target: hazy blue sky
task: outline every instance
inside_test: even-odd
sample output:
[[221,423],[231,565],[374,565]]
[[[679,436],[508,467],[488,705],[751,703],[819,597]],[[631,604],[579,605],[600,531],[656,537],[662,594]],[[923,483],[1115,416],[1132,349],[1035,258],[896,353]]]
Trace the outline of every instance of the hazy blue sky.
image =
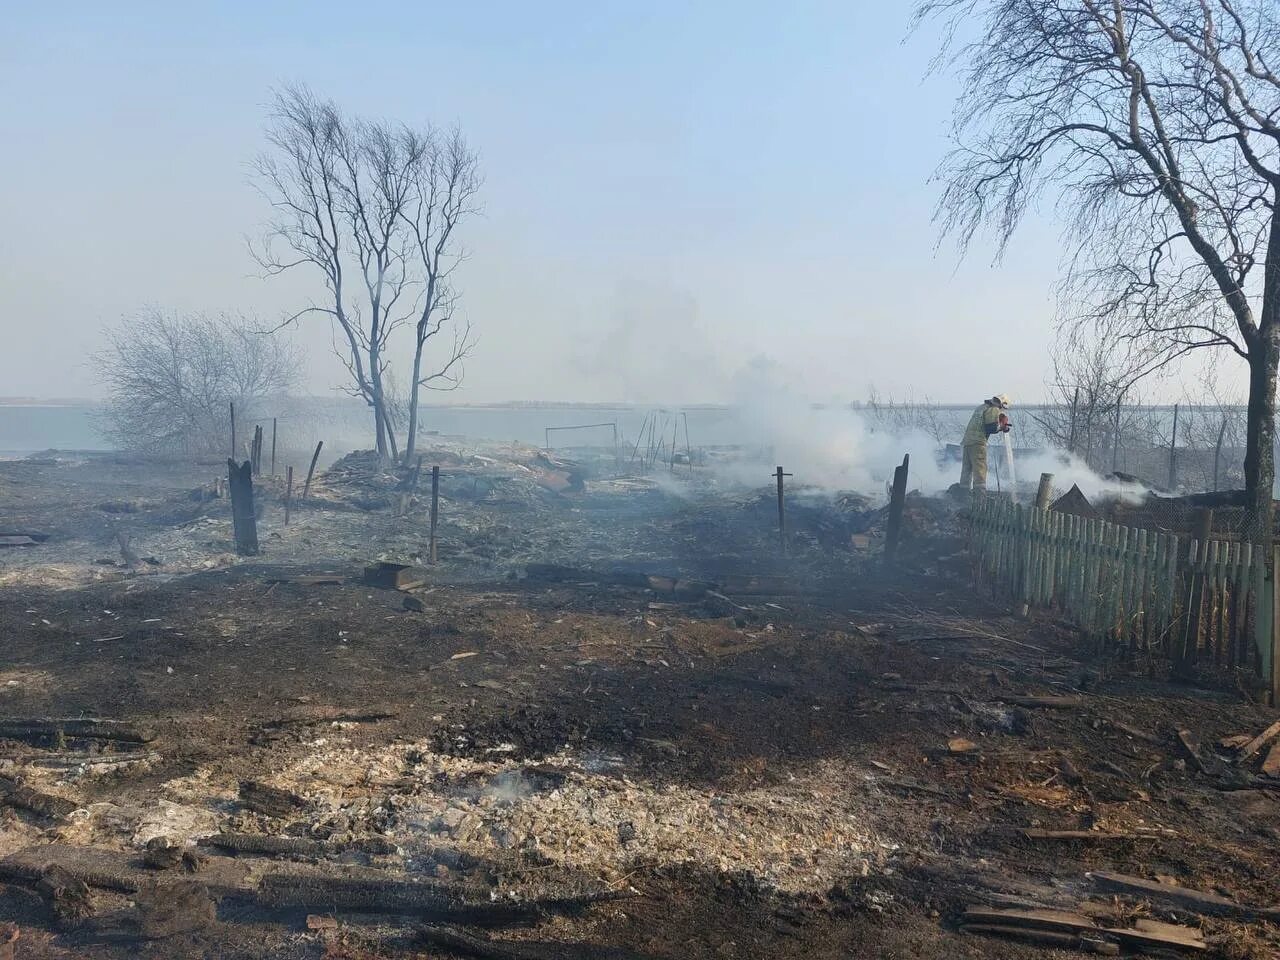
[[[929,175],[945,147],[953,90],[949,79],[924,77],[936,44],[930,34],[907,39],[909,3],[412,3],[24,4],[6,10],[0,63],[0,119],[7,134],[0,165],[0,312],[5,334],[4,394],[92,395],[98,386],[87,358],[103,326],[144,303],[184,309],[243,309],[271,318],[307,299],[305,281],[260,281],[244,245],[267,211],[247,183],[246,164],[259,149],[271,86],[300,80],[352,110],[403,121],[459,122],[483,155],[485,216],[466,230],[465,306],[482,340],[456,400],[563,399],[699,401],[731,399],[751,358],[767,354],[817,399],[864,397],[872,384],[883,393],[971,401],[1001,389],[1027,399],[1043,395],[1058,249],[1053,227],[1034,223],[1000,267],[980,247],[962,264],[949,246],[936,253]],[[310,356],[309,386],[323,391],[341,379],[322,325],[298,333]]]

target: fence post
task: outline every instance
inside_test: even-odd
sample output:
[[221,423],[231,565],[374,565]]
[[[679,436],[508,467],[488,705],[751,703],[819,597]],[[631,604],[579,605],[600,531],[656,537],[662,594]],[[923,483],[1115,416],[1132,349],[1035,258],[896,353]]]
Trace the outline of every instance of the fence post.
[[[886,528],[885,564],[891,566],[895,561],[901,533],[901,526],[907,486],[909,463],[909,455],[905,455],[902,464],[895,468]],[[779,479],[779,489],[781,497],[781,475]]]
[[323,446],[322,440],[317,443],[308,471],[304,484],[302,499],[305,501],[309,494],[309,490],[317,463],[320,454]]
[[1113,432],[1112,469],[1113,474],[1119,470],[1120,441],[1121,433],[1121,419],[1122,403],[1117,399]]
[[[775,471],[776,481],[779,541],[781,555],[785,557],[787,553],[787,542],[785,526],[784,478],[791,475],[784,472],[783,466],[779,465]],[[892,531],[892,521],[890,517],[888,530]],[[887,536],[893,536],[891,532]]]
[[1263,598],[1270,612],[1268,626],[1268,634],[1265,638],[1267,646],[1267,656],[1264,657],[1265,663],[1264,677],[1268,683],[1270,704],[1274,706],[1280,703],[1280,634],[1277,630],[1277,626],[1280,622],[1280,592],[1277,588],[1276,579],[1278,569],[1277,564],[1280,560],[1280,547],[1272,546],[1272,563],[1266,579],[1268,586],[1267,596]]
[[1192,538],[1199,543],[1190,576],[1191,587],[1188,604],[1188,625],[1185,642],[1175,665],[1180,674],[1190,673],[1193,664],[1197,658],[1202,631],[1205,584],[1208,576],[1207,567],[1210,540],[1213,526],[1213,510],[1206,508],[1197,509],[1193,523]]
[[1053,473],[1042,473],[1040,478],[1035,500],[1036,509],[1045,510],[1049,508],[1052,492]]
[[1074,456],[1075,452],[1077,427],[1076,423],[1079,400],[1079,387],[1076,387],[1073,397],[1070,409],[1071,413],[1068,442],[1068,453]]
[[1176,451],[1179,414],[1179,405],[1175,403],[1173,411],[1173,419],[1171,440],[1169,454],[1169,465],[1168,488],[1170,492],[1176,491],[1177,482],[1177,464]]

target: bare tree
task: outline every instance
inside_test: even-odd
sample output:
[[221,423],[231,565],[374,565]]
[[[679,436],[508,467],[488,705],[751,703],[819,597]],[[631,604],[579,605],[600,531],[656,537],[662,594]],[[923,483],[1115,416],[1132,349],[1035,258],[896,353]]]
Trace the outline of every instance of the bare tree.
[[232,315],[180,315],[149,307],[105,332],[107,346],[94,357],[108,392],[104,413],[105,432],[118,447],[152,453],[201,454],[225,451],[230,431],[230,403],[234,402],[245,422],[252,422],[267,397],[282,393],[296,383],[300,363],[294,349],[276,334],[263,334],[252,320]]
[[1122,435],[1137,436],[1135,416],[1140,404],[1134,387],[1140,373],[1123,351],[1116,351],[1113,345],[1097,339],[1087,339],[1077,333],[1063,337],[1054,353],[1052,377],[1046,385],[1046,404],[1028,413],[1051,444],[1078,457],[1095,470],[1102,472],[1117,468],[1118,443]]
[[1180,473],[1185,485],[1193,489],[1214,490],[1237,488],[1242,476],[1239,452],[1244,443],[1245,407],[1235,398],[1224,397],[1212,381],[1206,381],[1196,394],[1187,393],[1182,399],[1179,429],[1179,446],[1188,456],[1179,455]]
[[381,456],[396,455],[396,438],[383,383],[389,366],[388,346],[395,330],[413,318],[414,289],[421,283],[410,268],[411,239],[404,216],[415,183],[414,174],[428,142],[405,129],[345,116],[332,102],[319,100],[308,88],[299,86],[277,92],[266,137],[273,150],[259,156],[254,165],[256,185],[275,211],[263,242],[252,251],[268,277],[301,267],[321,274],[327,295],[292,314],[286,324],[311,313],[327,314],[335,325],[335,350],[350,374],[352,391],[373,409],[377,451]]
[[941,446],[958,440],[970,412],[945,411],[941,405],[926,395],[921,401],[911,397],[899,401],[891,397],[883,397],[872,384],[866,404],[858,406],[864,411],[863,415],[873,431],[882,430],[898,433],[918,432],[927,435],[936,443]]
[[1200,348],[1225,348],[1246,361],[1249,372],[1248,419],[1244,473],[1250,508],[1249,534],[1256,539],[1269,538],[1273,520],[1275,386],[1280,347],[1280,227],[1273,215],[1280,188],[1280,75],[1280,20],[1274,0],[921,0],[916,15],[946,22],[951,37],[978,27],[977,39],[957,49],[956,60],[963,65],[963,92],[955,110],[958,146],[944,163],[940,221],[966,245],[980,227],[992,225],[1004,250],[1031,201],[1046,193],[1056,197],[1068,223],[1069,253],[1062,292],[1063,321],[1099,328],[1106,337],[1128,343],[1149,372]]
[[[470,324],[456,317],[458,294],[449,279],[465,255],[454,232],[460,221],[477,211],[476,200],[481,184],[478,158],[456,127],[443,136],[431,130],[413,170],[412,200],[405,205],[403,215],[412,232],[414,252],[426,283],[415,328],[415,347],[409,396],[406,461],[415,456],[420,389],[453,390],[462,382],[463,362],[474,346]],[[424,352],[432,340],[447,341],[437,360],[423,370]]]

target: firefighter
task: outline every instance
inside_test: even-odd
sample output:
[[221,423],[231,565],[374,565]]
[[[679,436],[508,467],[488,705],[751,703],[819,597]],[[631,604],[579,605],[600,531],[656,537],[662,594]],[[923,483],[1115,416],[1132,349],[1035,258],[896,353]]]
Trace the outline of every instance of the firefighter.
[[986,488],[988,439],[995,434],[1009,432],[1011,425],[1006,412],[1011,402],[1007,394],[999,394],[986,400],[973,412],[962,438],[962,469],[960,485],[963,490],[975,489],[982,490]]

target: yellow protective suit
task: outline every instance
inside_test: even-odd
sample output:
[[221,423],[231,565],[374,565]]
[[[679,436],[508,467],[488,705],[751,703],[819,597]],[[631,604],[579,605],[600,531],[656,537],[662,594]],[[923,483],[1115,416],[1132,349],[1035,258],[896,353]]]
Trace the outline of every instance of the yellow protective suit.
[[1000,416],[1003,412],[1000,406],[990,401],[985,401],[971,416],[962,438],[962,469],[960,484],[963,489],[985,489],[987,477],[987,456],[988,438],[999,431]]

